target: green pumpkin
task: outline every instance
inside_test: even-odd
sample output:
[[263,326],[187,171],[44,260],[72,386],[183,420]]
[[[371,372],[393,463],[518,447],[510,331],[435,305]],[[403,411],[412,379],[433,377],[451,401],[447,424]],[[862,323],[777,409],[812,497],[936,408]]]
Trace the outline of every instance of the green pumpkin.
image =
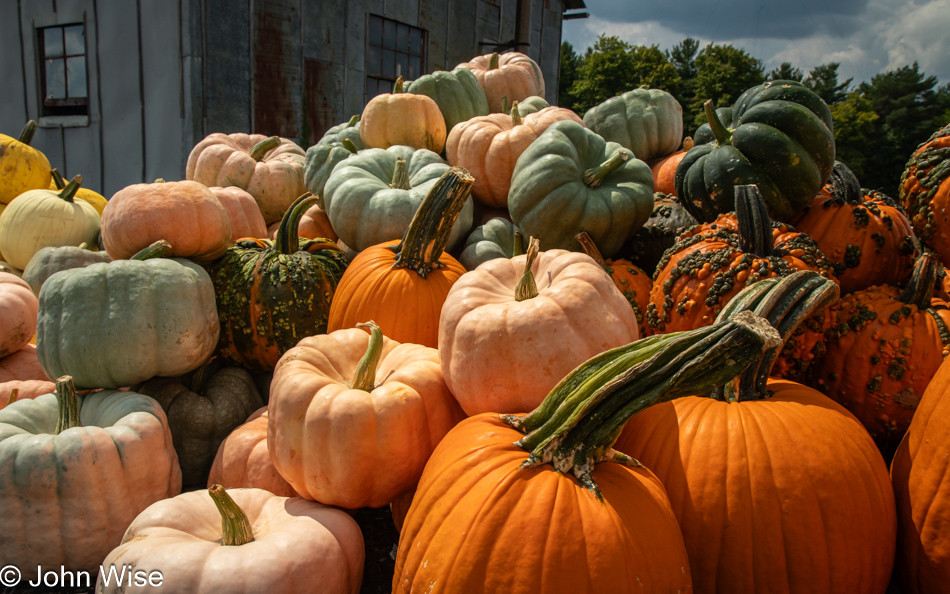
[[708,100],[704,109],[715,141],[694,146],[678,165],[675,176],[676,194],[694,217],[701,222],[710,222],[720,214],[732,211],[736,185],[756,185],[764,197],[770,216],[774,219],[786,222],[811,202],[830,177],[834,165],[835,147],[831,112],[822,99],[802,84],[794,81],[771,81],[745,91],[734,104],[731,125],[724,125]]
[[678,150],[682,142],[683,122],[681,105],[670,93],[657,89],[639,88],[609,99],[587,111],[583,118],[585,125],[609,142],[615,142],[632,151],[637,158],[643,160],[666,156]]
[[519,158],[514,168],[508,205],[513,223],[521,229],[523,235],[539,238],[542,250],[557,249],[580,251],[581,247],[574,237],[583,230],[589,234],[604,257],[613,257],[631,235],[637,232],[650,216],[653,208],[653,178],[650,168],[617,143],[607,142],[598,134],[571,120],[556,122],[531,144]]
[[451,71],[438,71],[404,83],[404,91],[427,96],[434,100],[444,117],[447,135],[455,125],[475,117],[489,114],[488,101],[484,91],[473,74],[467,69],[459,67]]
[[61,271],[49,277],[40,291],[36,351],[40,364],[49,377],[73,376],[76,384],[83,388],[116,388],[132,385],[155,376],[179,376],[198,367],[213,353],[218,341],[219,327],[213,286],[207,271],[187,259],[158,257],[172,248],[167,242],[157,242],[129,260],[120,260]]
[[360,115],[353,115],[350,120],[332,127],[326,132],[317,144],[341,144],[346,138],[354,143],[359,151],[365,149],[360,134]]
[[[532,96],[526,98],[518,103],[518,110],[521,117],[524,117],[530,114],[538,112],[545,108],[550,107],[550,105],[544,98],[537,96]],[[506,109],[506,113],[510,113],[510,108]]]
[[359,131],[359,115],[354,115],[350,121],[330,128],[318,143],[308,148],[306,154],[304,168],[304,179],[306,190],[318,197],[317,204],[323,209],[323,198],[325,184],[334,167],[340,162],[365,148],[362,142]]
[[[716,139],[708,122],[697,128],[693,136],[694,146],[714,142]],[[732,127],[733,115],[733,107],[721,107],[715,110],[720,122],[727,128]]]
[[317,200],[312,195],[306,194],[294,202],[284,215],[274,240],[262,239],[244,239],[234,243],[210,269],[220,320],[220,351],[227,359],[252,371],[271,371],[283,353],[295,346],[302,338],[326,332],[330,302],[347,264],[346,255],[332,242],[325,239],[300,239],[297,231],[300,218]]
[[[491,219],[484,224],[475,228],[467,239],[458,259],[467,270],[473,270],[483,263],[493,259],[502,258],[510,259],[514,256],[516,237],[520,230],[507,219],[497,217]],[[517,241],[521,241],[519,253],[523,253],[524,249],[523,239],[519,233]]]
[[[334,229],[342,242],[357,252],[378,244],[402,238],[412,219],[427,193],[450,167],[436,153],[423,149],[416,150],[405,146],[394,146],[387,149],[367,149],[347,159],[335,168],[325,186],[324,208]],[[470,197],[466,202],[450,235],[447,249],[451,249],[464,238],[472,226],[474,206]]]
[[22,274],[22,278],[28,283],[35,294],[39,295],[43,283],[52,275],[63,270],[85,267],[97,263],[111,262],[111,259],[106,251],[93,251],[84,247],[68,246],[61,247],[45,247],[38,251],[31,259]]

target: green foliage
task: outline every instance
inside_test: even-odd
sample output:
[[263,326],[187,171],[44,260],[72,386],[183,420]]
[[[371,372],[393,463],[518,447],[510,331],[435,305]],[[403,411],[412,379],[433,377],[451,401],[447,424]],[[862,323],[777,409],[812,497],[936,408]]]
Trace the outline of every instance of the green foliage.
[[833,62],[817,66],[811,70],[808,76],[803,83],[822,98],[829,106],[844,100],[847,94],[848,87],[853,79],[851,77],[842,83],[838,83],[838,71],[839,63]]
[[703,106],[706,100],[711,99],[715,108],[731,106],[743,91],[765,82],[762,62],[748,54],[745,50],[728,45],[719,45],[710,43],[698,53],[695,59],[696,72],[694,96],[688,107],[684,105],[684,129],[692,130],[706,122]]
[[835,128],[836,159],[843,162],[849,167],[859,180],[865,180],[868,174],[867,161],[868,150],[874,150],[875,145],[873,141],[875,122],[879,117],[873,110],[870,102],[857,91],[853,91],[846,95],[844,99],[829,106],[833,117]]
[[582,59],[574,50],[573,46],[568,42],[564,41],[561,46],[560,59],[560,70],[558,92],[558,105],[569,108],[573,107],[576,99],[570,90],[578,75],[578,70],[582,63]]
[[783,62],[779,67],[770,71],[767,76],[767,80],[773,81],[776,80],[793,80],[801,83],[804,78],[804,73],[799,69],[795,67],[789,62]]

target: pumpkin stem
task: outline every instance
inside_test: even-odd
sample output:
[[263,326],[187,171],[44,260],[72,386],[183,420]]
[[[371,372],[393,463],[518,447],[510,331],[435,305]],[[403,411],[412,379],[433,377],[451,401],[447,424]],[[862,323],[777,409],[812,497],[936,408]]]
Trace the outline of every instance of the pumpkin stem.
[[349,151],[354,154],[358,154],[358,149],[354,142],[349,138],[344,138],[339,142],[343,147]]
[[687,152],[692,149],[694,145],[694,141],[692,137],[688,136],[684,138],[682,145],[682,150]]
[[37,128],[37,123],[33,120],[29,120],[25,125],[20,134],[17,141],[26,145],[30,145],[33,139],[35,132]]
[[852,171],[844,164],[839,161],[835,161],[832,174],[829,181],[832,185],[831,192],[832,197],[845,203],[850,204],[863,204],[863,193],[860,183]]
[[240,546],[254,541],[253,531],[248,518],[244,512],[232,499],[221,485],[215,484],[209,488],[209,493],[221,516],[222,522],[222,546]]
[[604,177],[622,165],[629,159],[630,153],[625,149],[617,152],[606,161],[599,165],[586,171],[583,176],[583,181],[589,188],[596,188],[600,186]]
[[317,196],[307,192],[294,201],[283,216],[275,236],[274,245],[278,252],[285,255],[292,255],[300,250],[299,235],[299,224],[302,217],[318,200]]
[[18,396],[18,388],[13,388],[10,393],[8,401],[5,406],[8,406],[17,400]]
[[252,149],[249,154],[252,159],[257,162],[261,162],[268,152],[278,147],[281,143],[279,136],[272,136],[256,144]]
[[704,111],[711,130],[719,146],[730,144],[732,134],[722,123],[712,104],[711,98],[704,103]]
[[172,248],[171,244],[165,240],[159,240],[144,248],[131,257],[130,260],[144,261],[148,259],[162,257],[168,253]]
[[780,343],[777,333],[765,320],[751,313],[744,313],[731,320],[691,331],[657,335],[616,348],[596,356],[575,369],[556,386],[537,409],[527,415],[502,415],[502,420],[527,434],[515,444],[531,453],[522,467],[527,468],[551,462],[558,472],[573,474],[581,484],[601,497],[592,475],[596,463],[617,457],[611,447],[629,418],[652,404],[692,394],[707,392],[714,387],[730,381],[760,355],[764,349]]
[[80,188],[82,181],[82,176],[77,174],[58,194],[58,196],[67,202],[72,203],[74,202],[75,195]]
[[66,182],[64,178],[57,168],[53,168],[51,171],[51,175],[56,188],[56,189],[61,190],[65,188]]
[[402,76],[399,76],[395,82],[392,94],[397,94],[404,93],[404,80]]
[[523,237],[520,231],[515,231],[513,238],[513,243],[512,258],[524,254],[524,248]]
[[515,290],[515,299],[519,302],[537,297],[538,295],[538,290],[534,276],[531,268],[539,253],[539,239],[532,237],[529,240],[529,245],[527,250],[524,271],[521,279]]
[[503,113],[508,114],[510,114],[510,107],[507,95],[506,95],[502,97],[502,109]]
[[383,335],[379,326],[374,321],[370,320],[369,322],[356,324],[356,327],[369,330],[371,335],[367,350],[363,357],[359,360],[350,388],[371,392],[375,387],[375,378],[376,372],[381,356],[382,351]]
[[158,178],[152,183],[157,183],[155,184],[162,183],[166,183],[164,178]]
[[921,312],[930,308],[939,268],[939,261],[933,253],[925,252],[916,261],[911,277],[899,297],[899,301],[909,305],[916,305]]
[[741,250],[759,257],[764,258],[772,255],[774,245],[772,231],[772,223],[762,196],[757,186],[753,185],[735,186],[735,211]]
[[79,402],[72,376],[67,375],[57,378],[55,392],[59,411],[57,425],[55,431],[57,435],[73,427],[81,427]]
[[489,61],[488,70],[493,70],[499,68],[499,56],[498,52],[494,52],[490,57]]
[[351,128],[356,126],[356,125],[360,120],[361,116],[360,114],[356,114],[351,117],[347,124],[346,128]]
[[518,109],[518,101],[513,101],[510,112],[512,127],[520,126],[523,122],[522,118]]
[[91,249],[88,243],[86,242],[82,242],[78,247],[83,250],[89,250]]
[[395,164],[394,170],[391,183],[389,184],[390,188],[402,190],[408,190],[411,188],[407,165],[405,160],[401,158],[397,158]]
[[586,231],[583,231],[575,236],[575,238],[581,245],[585,253],[596,261],[602,268],[607,269],[608,265],[594,242]]
[[391,248],[397,255],[393,268],[410,268],[424,278],[432,270],[440,266],[439,260],[444,250],[456,220],[470,194],[474,179],[463,167],[451,167],[431,188],[416,212],[400,243]]

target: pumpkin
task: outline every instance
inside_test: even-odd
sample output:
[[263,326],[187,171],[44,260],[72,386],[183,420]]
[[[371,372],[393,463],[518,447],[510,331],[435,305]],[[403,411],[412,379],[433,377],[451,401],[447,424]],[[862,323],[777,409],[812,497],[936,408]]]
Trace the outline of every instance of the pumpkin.
[[0,411],[0,494],[6,513],[0,517],[4,538],[0,540],[0,557],[5,563],[24,568],[39,565],[48,568],[61,566],[70,571],[96,571],[106,554],[119,543],[126,528],[143,509],[159,500],[176,495],[181,491],[181,475],[164,413],[153,399],[132,392],[100,391],[84,397],[77,396],[71,378],[65,376],[56,381],[56,392],[31,399],[20,399]]
[[577,122],[568,120],[554,123],[520,155],[513,171],[508,206],[513,222],[528,236],[536,236],[547,249],[564,249],[578,251],[580,247],[574,238],[580,231],[587,231],[605,257],[612,257],[630,236],[646,222],[653,208],[653,180],[648,166],[616,143],[609,143]]
[[[324,238],[329,240],[335,242],[339,239],[334,230],[325,211],[319,205],[319,199],[318,203],[313,205],[301,216],[298,228],[298,238],[313,239]],[[280,223],[274,223],[268,227],[267,237],[274,240],[280,227]]]
[[45,247],[54,247],[68,245],[77,245],[83,242],[91,244],[95,242],[100,228],[99,214],[88,202],[73,200],[80,181],[74,178],[64,190],[57,192],[46,189],[31,190],[22,194],[4,210],[0,222],[0,252],[5,260],[22,271],[36,252]]
[[927,252],[918,259],[910,280],[902,291],[890,285],[876,286],[844,296],[833,324],[834,332],[827,341],[826,353],[815,369],[815,386],[853,413],[885,451],[893,451],[905,432],[928,384],[950,350],[950,304],[933,298],[938,261],[936,255]]
[[0,206],[9,203],[26,191],[48,188],[51,180],[51,169],[49,161],[43,153],[30,146],[37,127],[36,121],[29,120],[17,139],[0,134],[0,179],[4,180],[0,187]]
[[0,410],[18,400],[29,399],[34,399],[40,396],[51,393],[55,391],[55,384],[47,380],[10,380],[12,381],[0,382]]
[[104,251],[94,251],[88,248],[87,244],[77,246],[46,247],[39,250],[30,260],[23,272],[23,280],[28,283],[35,295],[39,295],[42,286],[48,278],[59,271],[88,266],[92,264],[112,261],[108,253]]
[[948,459],[946,455],[947,445],[950,441],[950,414],[947,395],[950,366],[945,360],[924,392],[907,432],[896,452],[891,467],[891,475],[898,513],[897,566],[903,587],[901,591],[907,594],[942,593],[950,579],[950,558],[947,554],[946,526],[950,512],[948,501]]
[[429,97],[436,103],[443,117],[447,134],[451,132],[456,125],[478,116],[485,116],[489,114],[489,107],[485,92],[472,72],[464,68],[458,67],[450,72],[438,71],[424,75],[413,81],[406,81],[404,87],[405,92]]
[[[713,131],[708,118],[706,123],[699,126],[693,134],[693,146],[716,142],[716,136]],[[733,128],[733,118],[734,112],[733,107],[722,107],[715,109],[716,120],[727,128]]]
[[183,486],[205,486],[216,453],[222,441],[254,411],[263,406],[263,402],[248,371],[240,367],[224,366],[213,358],[193,372],[177,378],[156,377],[132,388],[135,392],[149,396],[159,402],[168,419],[168,423],[181,468]]
[[722,215],[710,224],[698,225],[682,233],[658,264],[647,312],[647,320],[654,332],[672,332],[699,327],[713,322],[721,309],[744,288],[764,278],[789,275],[797,270],[815,270],[827,277],[833,277],[832,266],[809,236],[795,232],[788,224],[770,221],[761,193],[756,186],[737,186],[735,190],[735,214]]
[[380,326],[371,321],[354,329],[339,330],[326,335],[305,338],[278,361],[271,387],[267,446],[276,470],[302,497],[351,509],[383,506],[416,484],[432,451],[442,438],[464,415],[443,381],[438,352],[434,348],[399,343],[383,336]]
[[627,260],[619,259],[605,260],[586,232],[582,232],[576,236],[586,254],[592,258],[610,277],[626,299],[634,311],[637,320],[639,337],[646,337],[649,333],[649,327],[645,322],[645,312],[648,306],[652,287],[652,280],[650,276]]
[[[896,516],[885,463],[862,425],[843,408],[817,392],[800,384],[767,378],[782,341],[767,349],[734,382],[714,391],[712,397],[701,395],[684,397],[650,407],[638,414],[625,427],[613,447],[653,469],[665,486],[685,540],[696,593],[726,593],[787,592],[791,594],[881,592],[887,590],[895,550]],[[811,271],[758,282],[739,294],[719,316],[718,324],[740,312],[752,311],[765,317],[785,337],[801,320],[822,309],[837,296],[838,288]]]
[[523,240],[519,230],[509,220],[501,218],[494,218],[475,228],[466,240],[458,261],[469,271],[490,260],[498,258],[504,258],[509,259],[524,252]]
[[427,96],[404,92],[403,80],[400,76],[396,83],[392,94],[382,94],[372,98],[364,108],[360,122],[360,132],[364,145],[368,148],[386,149],[398,145],[403,145],[418,149],[425,149],[440,154],[444,147],[447,133],[445,121],[437,103]]
[[791,222],[799,232],[805,233],[815,240],[821,250],[832,263],[843,294],[881,284],[901,285],[910,275],[917,252],[912,228],[901,209],[892,199],[880,192],[862,189],[856,177],[844,164],[836,161],[831,181],[808,206],[797,214]]
[[611,98],[589,109],[584,116],[584,124],[609,142],[615,142],[628,149],[639,159],[644,161],[673,154],[681,144],[683,137],[683,125],[682,108],[674,96],[664,90],[641,87]]
[[333,242],[320,238],[313,240],[300,239],[297,232],[300,218],[317,201],[311,194],[304,194],[286,212],[275,240],[247,239],[236,242],[209,270],[214,286],[221,329],[219,350],[228,360],[254,371],[272,370],[281,355],[305,337],[326,332],[330,303],[347,263],[345,256]]
[[307,149],[304,168],[304,178],[306,190],[318,197],[318,205],[323,208],[323,199],[325,184],[335,166],[340,162],[366,148],[362,141],[359,131],[359,115],[354,115],[349,122],[332,127],[317,143]]
[[39,362],[36,352],[36,344],[27,344],[19,350],[0,359],[0,384],[16,380],[41,380],[45,381],[49,379]]
[[[536,113],[550,106],[550,105],[543,97],[535,96],[531,96],[519,101],[518,109],[521,116],[524,117],[533,113]],[[510,107],[504,108],[504,113],[510,114]],[[513,103],[504,98],[504,103],[509,105]]]
[[950,123],[936,132],[914,152],[906,165],[900,181],[899,192],[899,200],[911,219],[915,232],[924,245],[936,251],[944,263],[950,262],[950,217],[946,212],[950,204]]
[[230,241],[233,242],[245,237],[258,238],[267,237],[268,229],[257,203],[250,194],[238,187],[231,186],[226,188],[218,187],[209,188],[224,208],[228,219],[231,232]]
[[208,478],[208,486],[219,484],[227,488],[260,488],[280,496],[294,497],[299,495],[276,470],[267,448],[267,440],[268,420],[267,407],[263,407],[252,413],[244,423],[233,430],[221,443],[215,456]]
[[401,494],[390,503],[390,512],[397,531],[401,531],[404,521],[412,502],[415,490]]
[[699,222],[708,222],[732,208],[735,186],[756,184],[763,195],[771,218],[786,222],[797,212],[809,204],[831,175],[835,153],[833,126],[830,110],[821,98],[802,84],[794,81],[770,81],[745,91],[733,106],[731,126],[727,128],[718,118],[710,100],[703,106],[716,142],[700,144],[701,137],[693,137],[696,144],[679,163],[675,177],[676,194]]
[[0,260],[0,272],[11,274],[15,276],[22,277],[22,270],[16,268],[11,265],[6,261]]
[[538,240],[532,239],[526,255],[492,260],[465,275],[453,285],[441,310],[438,347],[446,383],[469,417],[483,412],[516,413],[533,410],[562,378],[581,363],[606,350],[624,345],[639,338],[635,311],[599,265],[586,255],[556,249],[538,253]]
[[510,115],[494,114],[473,118],[453,128],[447,140],[446,153],[449,164],[467,169],[476,179],[472,193],[474,198],[491,207],[502,208],[507,207],[513,169],[520,155],[553,123],[565,120],[572,120],[580,124],[584,123],[573,111],[555,107],[550,107],[523,118],[519,112],[519,103],[514,101]]
[[[80,187],[73,198],[87,202],[93,206],[100,216],[108,202],[104,196],[88,188]],[[54,168],[51,172],[52,179],[48,189],[58,192],[65,189],[67,183],[58,169]],[[76,176],[80,184],[82,181],[82,175]]]
[[170,250],[168,243],[158,242],[128,260],[118,260],[60,272],[47,279],[39,295],[39,314],[37,326],[37,356],[48,376],[73,375],[77,385],[87,388],[114,388],[133,385],[156,376],[179,376],[198,367],[211,356],[218,342],[219,324],[211,278],[203,268],[187,260],[158,257]]
[[496,53],[480,56],[458,66],[470,70],[478,81],[486,95],[490,113],[504,113],[504,100],[510,105],[515,101],[520,101],[532,96],[545,96],[544,80],[540,67],[528,56],[520,52]]
[[463,169],[453,167],[431,186],[408,227],[402,240],[383,243],[364,250],[354,258],[344,273],[330,307],[328,331],[352,328],[366,320],[373,320],[386,330],[386,335],[397,342],[418,344],[435,348],[438,342],[438,318],[450,287],[467,271],[456,259],[444,252],[451,230],[468,199],[474,179]]
[[38,301],[27,283],[17,276],[0,271],[0,359],[17,352],[28,344],[36,331],[38,310]]
[[360,114],[352,116],[349,121],[330,127],[317,144],[343,144],[347,138],[359,151],[367,147],[363,145],[360,133]]
[[[281,497],[260,489],[226,489],[217,484],[206,491],[189,492],[151,505],[133,520],[120,544],[103,560],[96,591],[103,593],[153,592],[146,579],[149,571],[160,571],[163,587],[170,592],[277,592],[291,594],[318,591],[328,594],[356,594],[360,589],[364,559],[363,539],[358,524],[343,511],[298,498]],[[143,585],[129,586],[127,582],[119,583],[115,574],[126,568],[139,570]]]
[[621,247],[620,255],[647,272],[654,273],[665,251],[674,245],[678,235],[697,224],[696,220],[674,196],[654,192],[654,207],[651,215],[644,225]]
[[537,409],[527,415],[480,414],[462,421],[443,438],[426,466],[401,531],[393,581],[393,592],[423,591],[430,583],[447,592],[573,593],[626,592],[691,592],[690,573],[681,535],[662,484],[645,468],[609,447],[630,415],[655,401],[680,394],[680,389],[700,392],[737,374],[775,331],[749,314],[740,321],[673,336],[653,337],[597,355],[564,378]]
[[693,146],[693,141],[691,137],[687,137],[683,140],[681,149],[669,155],[663,157],[651,164],[651,170],[654,180],[654,191],[674,196],[676,195],[675,184],[675,173],[680,161],[684,158],[686,154]]
[[[401,238],[426,195],[449,167],[436,153],[426,150],[414,150],[405,146],[394,146],[387,149],[368,149],[348,159],[335,168],[325,186],[324,207],[334,230],[342,241],[357,252],[381,243]],[[447,244],[451,248],[463,240],[471,228],[473,208],[472,202],[467,200]]]
[[165,240],[172,244],[171,256],[191,259],[200,262],[209,262],[221,257],[231,242],[231,229],[227,211],[213,192],[201,183],[193,181],[169,182],[158,180],[154,183],[135,184],[122,189],[111,198],[102,216],[101,238],[105,249],[113,260],[127,259],[158,240]]
[[229,134],[213,133],[197,144],[189,155],[186,166],[186,179],[200,183],[208,187],[221,187],[236,186],[245,190],[254,197],[267,224],[279,221],[285,211],[294,200],[305,192],[304,173],[305,155],[304,150],[287,138],[267,137],[257,134]]

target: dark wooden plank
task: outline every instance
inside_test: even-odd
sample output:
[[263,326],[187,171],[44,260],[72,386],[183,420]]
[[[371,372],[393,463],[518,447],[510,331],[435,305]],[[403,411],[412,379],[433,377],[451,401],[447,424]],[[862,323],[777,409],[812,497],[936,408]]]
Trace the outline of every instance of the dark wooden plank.
[[[21,44],[21,33],[18,7],[22,0],[0,2],[0,55],[4,56],[0,61],[0,80],[4,81],[4,100],[0,102],[0,133],[16,137],[29,117],[24,77],[23,48]],[[32,42],[32,39],[24,37],[23,43]],[[23,34],[29,34],[28,28]]]
[[145,178],[148,182],[158,178],[169,180],[184,179],[187,154],[183,147],[183,124],[180,85],[177,0],[171,4],[168,0],[140,0],[142,25],[142,56],[145,126]]
[[204,30],[205,40],[203,71],[205,95],[204,115],[206,119],[204,130],[206,135],[215,132],[228,133],[251,132],[251,99],[249,83],[250,71],[250,24],[247,3],[230,0],[205,0]]
[[449,2],[445,0],[420,0],[418,26],[427,32],[427,59],[426,72],[451,69],[455,64],[450,65],[446,64],[447,58],[447,24]]
[[254,2],[253,27],[253,75],[252,82],[253,104],[253,133],[273,135],[294,139],[299,138],[302,120],[301,86],[302,82],[302,65],[300,61],[300,16],[298,0],[258,0]]
[[315,59],[305,59],[304,73],[307,120],[309,131],[308,138],[302,140],[302,146],[309,146],[316,143],[329,128],[348,118],[343,113],[344,105],[344,76],[345,66]]

